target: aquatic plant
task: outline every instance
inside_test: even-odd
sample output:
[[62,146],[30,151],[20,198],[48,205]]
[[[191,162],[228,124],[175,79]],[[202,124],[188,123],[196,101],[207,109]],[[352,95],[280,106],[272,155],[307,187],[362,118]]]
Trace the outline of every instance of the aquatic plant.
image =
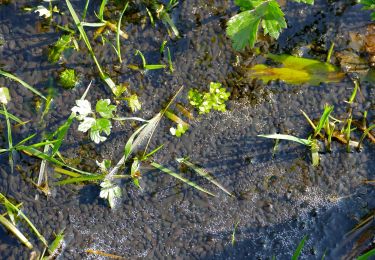
[[66,70],[62,71],[59,77],[59,82],[61,85],[63,87],[67,89],[73,88],[76,86],[78,78],[76,74],[74,69],[64,69]]
[[73,48],[74,45],[73,44],[75,40],[73,36],[73,34],[64,34],[59,38],[49,50],[48,55],[48,59],[49,61],[54,63],[59,61],[64,51],[65,51],[68,49]]
[[211,109],[223,112],[226,111],[226,107],[225,102],[229,99],[230,93],[226,91],[226,89],[221,87],[221,83],[211,82],[209,92],[200,92],[195,89],[190,89],[188,94],[188,98],[190,102],[190,104],[197,108],[200,114],[210,113]]
[[175,37],[179,37],[179,32],[176,26],[171,18],[169,14],[178,4],[178,0],[169,0],[168,4],[166,5],[164,4],[160,1],[155,0],[151,0],[149,4],[148,5],[149,8],[146,7],[147,12],[150,18],[152,24],[154,24],[154,17],[161,20],[167,28],[168,32],[168,33],[172,38],[173,34]]
[[[254,47],[256,40],[260,24],[263,29],[264,35],[268,34],[273,38],[277,39],[284,28],[287,28],[287,24],[284,17],[284,14],[280,7],[279,3],[275,0],[234,0],[235,4],[240,7],[240,13],[230,18],[227,24],[227,34],[232,41],[234,50],[242,50],[247,46]],[[315,0],[293,0],[296,2],[300,2],[309,4],[313,4]]]
[[279,79],[287,83],[296,85],[306,83],[313,85],[318,85],[322,82],[328,83],[333,82],[340,82],[346,75],[337,67],[326,62],[322,62],[314,59],[302,58],[284,54],[278,55],[269,53],[264,56],[273,61],[281,64],[282,66],[277,66],[273,67],[262,64],[255,65],[249,69],[247,76],[251,79],[260,79],[266,82]]
[[[71,110],[76,114],[76,118],[81,121],[78,127],[79,131],[85,132],[89,131],[90,139],[96,143],[104,142],[108,138],[100,134],[104,132],[108,137],[111,132],[112,124],[110,120],[114,117],[113,112],[115,112],[117,108],[116,105],[111,105],[110,99],[102,99],[97,101],[96,105],[95,112],[91,110],[91,103],[87,100],[76,100],[76,105]],[[98,114],[102,117],[98,117],[97,113]]]
[[138,55],[141,57],[142,61],[142,63],[143,69],[147,70],[151,70],[162,69],[166,68],[166,65],[162,64],[148,64],[142,52],[138,50],[137,49],[135,53],[136,57]]

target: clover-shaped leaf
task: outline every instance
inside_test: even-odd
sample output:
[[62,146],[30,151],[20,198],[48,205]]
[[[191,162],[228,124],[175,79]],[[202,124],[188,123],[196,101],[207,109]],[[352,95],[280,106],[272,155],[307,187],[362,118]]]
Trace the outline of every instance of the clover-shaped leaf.
[[110,105],[110,100],[108,99],[102,99],[98,101],[96,105],[96,112],[97,112],[104,118],[113,118],[113,112],[116,111],[116,106],[114,105]]

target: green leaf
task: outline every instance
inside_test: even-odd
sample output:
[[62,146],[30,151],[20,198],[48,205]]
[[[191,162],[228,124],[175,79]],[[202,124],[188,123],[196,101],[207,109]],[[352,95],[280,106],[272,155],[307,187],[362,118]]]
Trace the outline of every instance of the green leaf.
[[209,92],[201,93],[194,89],[191,89],[188,94],[188,98],[191,104],[197,108],[200,114],[209,113],[211,109],[219,111],[226,111],[226,107],[225,103],[228,99],[231,93],[227,92],[225,88],[221,88],[221,83],[210,82],[210,88]]
[[375,0],[358,0],[358,4],[362,4],[364,6],[363,9],[364,10],[370,10],[375,9]]
[[262,22],[262,27],[264,30],[264,35],[268,34],[273,38],[278,39],[279,36],[283,28],[284,29],[288,27],[284,18],[284,14],[280,8],[279,4],[275,1],[270,1],[268,4],[260,6],[258,12],[264,13],[263,19]]
[[189,128],[189,125],[179,124],[181,123],[177,124],[177,128],[171,127],[170,130],[171,134],[177,137],[181,137]]
[[96,119],[96,121],[94,125],[90,128],[90,138],[96,143],[104,142],[107,138],[105,137],[100,135],[103,131],[107,136],[110,135],[112,125],[110,120],[105,118],[99,118],[101,119]]
[[198,90],[194,89],[190,89],[188,93],[188,98],[190,102],[190,104],[196,107],[198,107],[202,104],[203,100],[203,96]]
[[104,118],[113,118],[113,112],[116,111],[116,106],[114,105],[110,105],[110,100],[108,99],[102,99],[98,101],[96,105],[96,112],[97,112]]
[[231,38],[233,44],[233,48],[237,50],[243,50],[248,44],[250,47],[254,47],[257,37],[258,28],[261,21],[261,18],[257,16],[253,10],[248,10],[234,16],[230,18],[228,22],[226,31],[227,35]]
[[264,0],[235,0],[234,3],[242,9],[240,10],[250,10],[255,8],[264,2]]
[[[62,246],[64,238],[64,230],[61,230],[56,236],[52,243],[49,245],[48,250],[50,255],[56,256],[60,253],[58,251]],[[48,257],[44,258],[47,259],[51,259]]]
[[256,42],[259,23],[262,22],[262,27],[264,30],[264,34],[268,34],[272,37],[276,39],[278,38],[282,30],[287,27],[284,15],[277,1],[273,0],[267,1],[236,1],[236,4],[240,5],[242,10],[246,10],[230,18],[227,24],[227,35],[232,39],[233,47],[237,50],[242,50],[248,45],[252,48]]
[[265,56],[273,61],[281,64],[283,66],[277,66],[273,67],[262,64],[258,64],[250,68],[249,67],[248,77],[252,79],[256,78],[261,79],[265,82],[278,79],[282,80],[290,84],[301,84],[307,82],[312,85],[318,85],[322,82],[338,82],[342,80],[345,75],[336,67],[328,63],[312,59],[296,57],[289,55],[275,55],[270,53]]

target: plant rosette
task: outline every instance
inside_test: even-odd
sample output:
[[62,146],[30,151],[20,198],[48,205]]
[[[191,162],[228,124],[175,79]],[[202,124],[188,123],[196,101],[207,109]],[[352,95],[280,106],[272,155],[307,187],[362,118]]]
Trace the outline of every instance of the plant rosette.
[[[110,120],[114,117],[113,113],[117,109],[115,105],[111,105],[109,99],[102,99],[97,102],[95,112],[92,111],[91,107],[91,103],[87,100],[76,100],[76,106],[72,107],[72,112],[76,113],[76,118],[81,121],[78,127],[78,130],[85,133],[85,132],[89,131],[89,135],[92,141],[96,143],[104,142],[108,138],[100,134],[105,133],[108,137],[111,132],[112,124]],[[100,117],[96,115],[99,113]]]

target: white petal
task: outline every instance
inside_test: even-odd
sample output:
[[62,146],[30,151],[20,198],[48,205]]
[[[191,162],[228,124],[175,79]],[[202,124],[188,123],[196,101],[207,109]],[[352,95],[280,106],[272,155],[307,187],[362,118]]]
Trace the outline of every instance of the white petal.
[[80,123],[78,127],[78,131],[85,132],[87,132],[94,124],[95,126],[95,122],[96,122],[94,118],[89,117],[85,117],[81,123]]
[[36,10],[34,11],[35,13],[38,12],[39,14],[39,16],[45,16],[43,17],[47,18],[51,16],[51,12],[46,8],[43,6],[37,6]]
[[91,107],[91,103],[87,100],[76,100],[76,102],[77,106],[74,106],[71,110],[73,111],[71,112],[79,113],[80,115],[80,117],[85,117],[89,114],[92,113]]

